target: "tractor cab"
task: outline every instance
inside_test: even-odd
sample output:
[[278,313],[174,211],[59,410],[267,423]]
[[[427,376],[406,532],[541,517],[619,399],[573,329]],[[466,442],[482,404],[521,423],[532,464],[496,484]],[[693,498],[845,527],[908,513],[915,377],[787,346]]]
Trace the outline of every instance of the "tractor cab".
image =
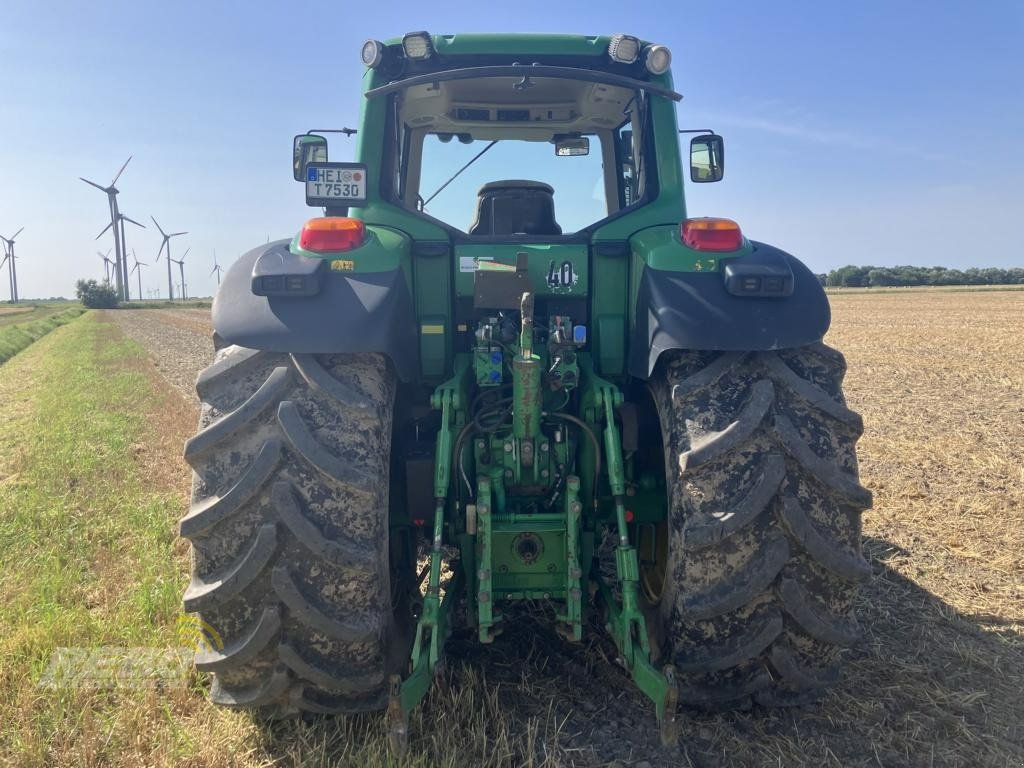
[[[352,214],[369,222],[383,206],[391,219],[418,220],[416,229],[459,242],[472,238],[550,238],[603,239],[608,224],[644,207],[657,206],[666,222],[677,226],[684,215],[679,156],[673,104],[682,97],[672,90],[669,49],[630,37],[432,35],[413,33],[387,43],[368,41],[361,52],[367,68],[364,130],[373,129],[373,136],[357,136],[359,160],[378,171],[365,202],[338,187],[329,196],[312,195],[310,202],[338,212],[347,207],[361,207]],[[721,180],[723,168],[722,139],[709,130],[691,141],[691,179],[702,182]],[[307,181],[305,167],[311,162],[326,160],[327,140],[314,131],[295,139],[294,167],[296,180]],[[520,174],[512,181],[505,177],[511,167]]]

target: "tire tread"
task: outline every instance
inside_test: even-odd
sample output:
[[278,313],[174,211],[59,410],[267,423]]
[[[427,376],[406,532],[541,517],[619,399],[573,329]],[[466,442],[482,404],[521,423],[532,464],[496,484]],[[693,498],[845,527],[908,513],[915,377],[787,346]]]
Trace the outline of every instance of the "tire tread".
[[[193,545],[193,575],[183,599],[186,612],[198,612],[206,632],[195,657],[196,668],[213,674],[210,700],[227,707],[258,710],[272,716],[309,712],[359,712],[386,705],[386,675],[401,670],[388,668],[403,658],[408,633],[392,613],[388,584],[387,503],[391,418],[396,380],[388,362],[380,355],[296,356],[225,346],[196,382],[203,406],[198,433],[186,444],[185,457],[195,471],[192,502],[178,529]],[[206,635],[223,637],[214,648]]]
[[664,625],[657,633],[678,672],[680,702],[705,708],[744,707],[752,701],[765,706],[796,706],[813,700],[838,681],[841,651],[857,642],[860,630],[851,615],[857,586],[872,574],[860,546],[860,512],[871,503],[871,494],[858,480],[854,447],[864,427],[860,416],[847,407],[840,388],[847,366],[842,355],[822,344],[777,352],[742,353],[666,352],[649,386],[661,420],[666,467],[680,469],[670,480],[669,559],[666,570],[673,582],[656,614]]

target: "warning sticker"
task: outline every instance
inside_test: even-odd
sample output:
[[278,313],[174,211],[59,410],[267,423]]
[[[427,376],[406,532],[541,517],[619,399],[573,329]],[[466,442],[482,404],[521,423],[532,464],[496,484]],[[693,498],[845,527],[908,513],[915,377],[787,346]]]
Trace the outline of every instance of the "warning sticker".
[[482,257],[460,256],[459,263],[460,272],[473,272],[477,271],[479,261],[493,261],[493,257]]

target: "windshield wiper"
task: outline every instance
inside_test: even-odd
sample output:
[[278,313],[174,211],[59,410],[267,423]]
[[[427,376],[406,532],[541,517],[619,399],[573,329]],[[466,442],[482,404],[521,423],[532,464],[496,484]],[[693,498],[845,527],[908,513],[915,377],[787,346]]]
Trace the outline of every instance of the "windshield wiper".
[[482,150],[454,174],[439,188],[428,198],[422,204],[420,208],[421,211],[425,210],[427,205],[442,191],[470,166],[498,142],[498,140],[493,140]]

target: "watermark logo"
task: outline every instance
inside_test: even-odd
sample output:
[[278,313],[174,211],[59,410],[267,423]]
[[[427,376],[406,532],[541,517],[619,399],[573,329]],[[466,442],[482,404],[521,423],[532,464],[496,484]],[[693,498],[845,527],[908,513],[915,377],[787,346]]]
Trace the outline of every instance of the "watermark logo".
[[224,651],[224,643],[218,631],[211,625],[196,614],[180,614],[176,621],[176,631],[180,646],[195,648],[200,653],[218,653]]
[[193,653],[190,648],[116,647],[59,648],[54,651],[38,685],[43,689],[81,689],[104,690],[120,688],[182,688],[188,685]]
[[163,688],[182,688],[188,685],[195,653],[223,652],[224,642],[217,630],[198,616],[183,614],[178,617],[175,627],[178,646],[169,648],[139,647],[98,647],[94,648],[66,647],[55,649],[37,685],[44,690],[70,689]]

